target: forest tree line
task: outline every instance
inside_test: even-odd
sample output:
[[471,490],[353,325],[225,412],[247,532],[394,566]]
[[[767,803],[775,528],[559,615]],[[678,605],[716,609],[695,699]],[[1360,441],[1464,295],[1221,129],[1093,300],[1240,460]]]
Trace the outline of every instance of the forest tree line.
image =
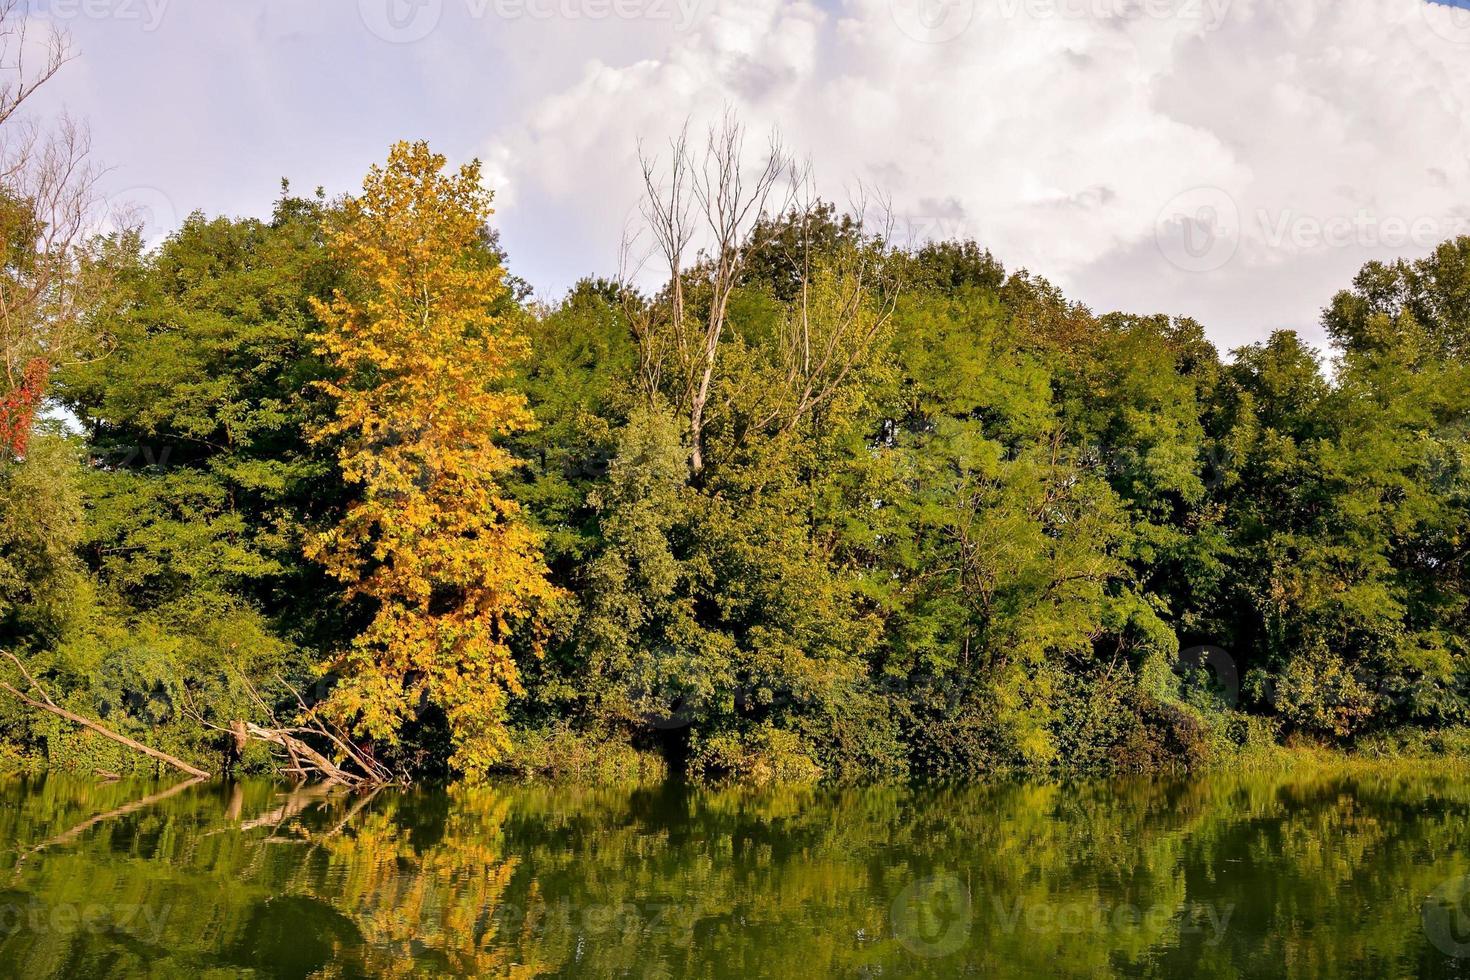
[[[454,169],[422,143],[399,143],[351,197],[282,193],[268,219],[192,216],[154,247],[128,229],[48,244],[33,195],[4,196],[4,392],[0,407],[0,644],[9,685],[210,768],[273,769],[296,752],[239,733],[290,731],[345,769],[403,778],[525,773],[646,776],[673,765],[701,778],[794,779],[1195,766],[1290,740],[1347,748],[1405,743],[1447,752],[1467,745],[1466,557],[1470,496],[1470,238],[1445,243],[1424,260],[1368,264],[1323,313],[1328,353],[1286,330],[1222,356],[1190,318],[1095,313],[968,240],[904,245],[863,208],[825,204],[777,146],[753,154],[736,122],[645,157],[647,231],[626,248],[643,275],[584,279],[555,303],[536,301],[499,245],[477,163]],[[10,760],[117,769],[127,761],[54,714],[5,698],[0,727]]]

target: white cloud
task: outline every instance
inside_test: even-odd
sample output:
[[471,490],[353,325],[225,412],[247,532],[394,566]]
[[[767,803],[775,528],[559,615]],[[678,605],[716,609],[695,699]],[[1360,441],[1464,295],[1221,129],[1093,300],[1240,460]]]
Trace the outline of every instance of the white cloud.
[[[811,158],[825,194],[841,203],[860,181],[891,196],[903,232],[921,237],[974,236],[1007,262],[1050,277],[1095,308],[1194,314],[1227,346],[1285,325],[1313,331],[1319,310],[1367,259],[1421,254],[1470,218],[1470,11],[1419,0],[355,0],[240,0],[227,4],[166,3],[158,21],[123,16],[143,3],[66,6],[82,56],[43,92],[40,112],[66,107],[91,123],[109,194],[142,187],[158,214],[267,212],[284,175],[300,190],[350,191],[394,139],[425,137],[456,160],[481,152],[500,204],[500,220],[515,269],[552,295],[584,273],[613,273],[624,226],[638,216],[637,137],[657,149],[689,117],[699,126],[733,106],[757,139],[777,125],[791,150]],[[413,15],[427,4],[438,16],[426,37],[396,44],[370,29],[383,4]],[[1211,227],[1235,234],[1217,243],[1200,236]]]
[[[835,9],[765,0],[722,0],[685,33],[663,34],[654,49],[589,62],[575,82],[529,103],[521,119],[486,145],[493,174],[503,183],[508,238],[538,268],[555,247],[559,275],[609,270],[618,239],[637,202],[636,136],[657,145],[689,117],[699,123],[732,105],[755,133],[778,125],[792,150],[811,156],[826,196],[842,200],[844,187],[863,180],[887,191],[902,222],[921,237],[975,236],[1012,267],[1025,265],[1100,308],[1196,314],[1226,346],[1257,338],[1276,326],[1313,329],[1318,310],[1364,260],[1421,253],[1469,216],[1470,128],[1470,27],[1451,9],[1408,0],[972,0],[852,0]],[[1234,210],[1220,226],[1239,235],[1225,264],[1191,272],[1168,260],[1178,242],[1157,242],[1162,212],[1183,192],[1217,187]]]

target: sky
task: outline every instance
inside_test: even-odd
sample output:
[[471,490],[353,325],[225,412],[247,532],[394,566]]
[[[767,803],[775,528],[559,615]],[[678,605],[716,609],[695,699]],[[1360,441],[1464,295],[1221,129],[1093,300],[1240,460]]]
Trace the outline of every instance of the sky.
[[638,142],[655,152],[687,121],[697,132],[731,108],[760,143],[770,131],[811,167],[822,195],[843,204],[862,193],[888,201],[901,239],[975,238],[1009,267],[1046,277],[1095,310],[1195,316],[1224,350],[1289,327],[1320,344],[1319,312],[1365,261],[1421,256],[1470,225],[1470,0],[907,0],[29,0],[33,18],[69,30],[78,56],[38,98],[37,113],[67,112],[90,125],[108,199],[147,218],[160,236],[192,211],[266,216],[286,177],[296,191],[350,192],[396,139],[426,139],[455,161],[482,158],[512,269],[552,301],[583,275],[617,273],[620,241],[639,224]]

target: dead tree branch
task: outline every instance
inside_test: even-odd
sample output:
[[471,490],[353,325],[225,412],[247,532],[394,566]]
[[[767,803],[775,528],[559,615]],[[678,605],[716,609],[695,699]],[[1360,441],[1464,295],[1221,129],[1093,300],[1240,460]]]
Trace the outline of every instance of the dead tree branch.
[[[29,706],[54,714],[147,756],[200,779],[210,778],[209,773],[182,760],[148,746],[131,738],[112,731],[99,723],[58,706],[22,665],[21,671],[44,700],[38,700],[22,692],[4,681],[0,681],[0,688],[8,692]],[[19,659],[7,651],[7,656],[19,665]]]

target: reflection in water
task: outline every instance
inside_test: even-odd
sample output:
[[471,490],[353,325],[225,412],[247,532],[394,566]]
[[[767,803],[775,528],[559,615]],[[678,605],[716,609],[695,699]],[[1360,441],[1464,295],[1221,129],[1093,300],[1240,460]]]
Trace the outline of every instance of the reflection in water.
[[616,789],[516,786],[353,795],[256,783],[147,785],[50,778],[0,782],[0,973],[27,977],[125,975],[332,977],[398,975],[737,977],[758,976],[1068,976],[1293,977],[1470,975],[1470,779],[1358,773],[951,788]]

